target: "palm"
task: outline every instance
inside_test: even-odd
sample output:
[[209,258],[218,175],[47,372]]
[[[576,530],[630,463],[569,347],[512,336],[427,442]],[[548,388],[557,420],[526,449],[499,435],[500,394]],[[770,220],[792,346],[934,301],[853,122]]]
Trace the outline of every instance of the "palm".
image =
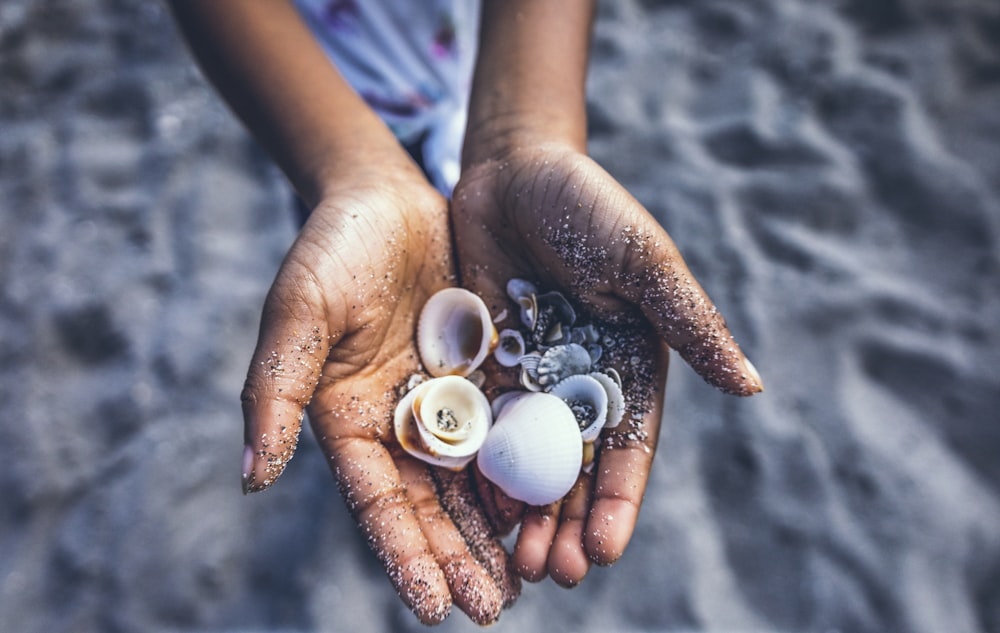
[[481,513],[473,503],[466,477],[437,472],[406,456],[395,440],[390,423],[399,390],[419,367],[413,337],[415,316],[431,293],[454,282],[444,201],[427,189],[407,190],[405,198],[386,185],[367,190],[356,189],[328,199],[316,209],[283,264],[265,306],[261,335],[244,398],[248,443],[257,446],[258,468],[250,473],[250,490],[268,486],[281,472],[295,448],[302,407],[308,402],[310,421],[348,505],[405,600],[424,622],[435,622],[445,615],[453,598],[475,621],[493,621],[517,591],[507,576],[501,546],[481,531]]
[[[509,305],[504,291],[508,278],[527,277],[543,288],[562,291],[605,331],[622,343],[605,352],[606,362],[621,372],[630,409],[626,422],[605,433],[595,477],[583,475],[561,505],[527,511],[513,556],[519,572],[532,581],[550,573],[557,582],[571,586],[583,579],[591,561],[607,565],[621,556],[634,527],[657,440],[667,366],[669,343],[708,380],[728,391],[749,393],[754,390],[742,373],[742,357],[717,311],[691,276],[667,234],[619,184],[589,158],[569,148],[551,147],[511,153],[504,159],[468,167],[453,196],[452,215],[462,284],[485,297],[496,314]],[[484,498],[495,497],[490,518],[503,525],[515,515],[510,502],[499,493],[482,486]]]

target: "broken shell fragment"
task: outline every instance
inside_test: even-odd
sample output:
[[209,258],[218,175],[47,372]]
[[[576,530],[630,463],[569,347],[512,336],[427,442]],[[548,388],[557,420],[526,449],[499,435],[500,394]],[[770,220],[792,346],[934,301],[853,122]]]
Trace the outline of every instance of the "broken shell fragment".
[[517,278],[513,278],[508,281],[506,288],[507,293],[511,300],[520,303],[521,300],[530,296],[538,294],[538,289],[534,284],[526,280]]
[[477,463],[482,474],[509,496],[532,505],[546,505],[559,499],[569,492],[578,477],[583,457],[583,444],[575,416],[561,399],[546,393],[531,393],[505,404],[496,422],[490,430],[479,452]]
[[497,342],[497,334],[488,309],[483,300],[473,293],[459,288],[447,288],[437,292],[430,298],[422,309],[417,328],[417,345],[424,368],[433,376],[438,377],[449,375],[467,376],[483,362]]
[[407,453],[428,463],[456,470],[460,470],[471,461],[484,442],[492,422],[492,412],[487,398],[477,387],[464,378],[456,376],[445,376],[423,382],[407,394],[397,405],[394,417],[394,429],[400,444]]

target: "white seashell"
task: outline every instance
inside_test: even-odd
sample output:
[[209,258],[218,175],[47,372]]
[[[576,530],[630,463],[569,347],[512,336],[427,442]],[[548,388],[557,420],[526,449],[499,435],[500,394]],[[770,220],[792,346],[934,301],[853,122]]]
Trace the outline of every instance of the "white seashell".
[[545,505],[560,499],[569,492],[578,477],[583,457],[583,444],[574,415],[559,398],[546,393],[531,393],[507,403],[479,451],[477,463],[483,475],[511,497],[533,505]]
[[512,329],[504,329],[499,334],[497,347],[493,353],[498,363],[505,367],[513,367],[518,365],[519,359],[525,354],[526,348],[523,336],[519,331]]
[[425,381],[408,393],[397,405],[394,417],[394,429],[398,440],[406,452],[428,463],[457,470],[461,469],[471,461],[484,442],[492,422],[492,414],[489,402],[481,391],[466,379],[456,376],[446,376]]
[[580,345],[571,343],[567,345],[562,345],[551,348],[542,355],[537,368],[537,382],[543,387],[550,387],[572,375],[588,373],[592,364],[590,355],[586,348]]
[[494,420],[498,418],[501,412],[506,405],[511,403],[517,399],[526,395],[531,392],[523,391],[519,391],[518,390],[505,392],[497,397],[491,402],[491,408]]
[[421,311],[417,332],[418,350],[425,369],[434,377],[450,375],[467,376],[483,362],[496,343],[497,334],[487,306],[476,294],[460,288],[446,288],[434,294],[427,302]]
[[604,428],[615,428],[621,421],[624,416],[626,408],[625,400],[620,381],[620,378],[614,369],[608,368],[607,372],[614,372],[614,376],[601,372],[593,372],[588,375],[602,384],[607,394],[608,400],[608,409],[607,418],[604,424]]
[[518,359],[518,362],[524,370],[526,370],[533,378],[537,378],[537,369],[541,359],[542,354],[537,351],[533,351],[524,355]]
[[569,406],[577,421],[583,441],[590,442],[598,437],[607,419],[609,398],[604,385],[591,375],[580,374],[571,376],[561,381],[552,388],[549,393],[560,398]]

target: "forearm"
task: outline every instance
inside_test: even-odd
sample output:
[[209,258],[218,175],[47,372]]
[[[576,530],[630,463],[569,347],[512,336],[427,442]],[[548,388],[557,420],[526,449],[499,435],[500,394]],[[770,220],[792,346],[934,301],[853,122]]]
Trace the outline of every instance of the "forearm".
[[204,71],[238,116],[276,160],[307,204],[315,205],[334,184],[348,173],[383,170],[394,161],[407,162],[393,135],[336,71],[291,4],[282,0],[170,0],[179,25]]
[[467,136],[462,161],[468,166],[501,154],[522,144],[551,141],[567,143],[581,151],[586,147],[585,83],[594,10],[594,0],[484,0],[479,52],[473,84]]

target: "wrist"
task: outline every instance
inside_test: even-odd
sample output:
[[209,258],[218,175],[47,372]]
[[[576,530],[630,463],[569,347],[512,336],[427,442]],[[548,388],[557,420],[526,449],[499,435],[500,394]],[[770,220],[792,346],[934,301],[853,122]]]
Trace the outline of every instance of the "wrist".
[[493,114],[475,121],[470,120],[462,152],[463,170],[487,162],[501,160],[523,151],[551,147],[557,147],[586,154],[585,123],[579,126],[566,120],[555,120],[536,112],[524,115],[512,112]]
[[480,45],[473,81],[465,146],[463,150],[463,168],[483,162],[517,148],[540,143],[558,143],[584,152],[586,148],[585,84],[593,10],[592,0],[486,0],[483,5]]

